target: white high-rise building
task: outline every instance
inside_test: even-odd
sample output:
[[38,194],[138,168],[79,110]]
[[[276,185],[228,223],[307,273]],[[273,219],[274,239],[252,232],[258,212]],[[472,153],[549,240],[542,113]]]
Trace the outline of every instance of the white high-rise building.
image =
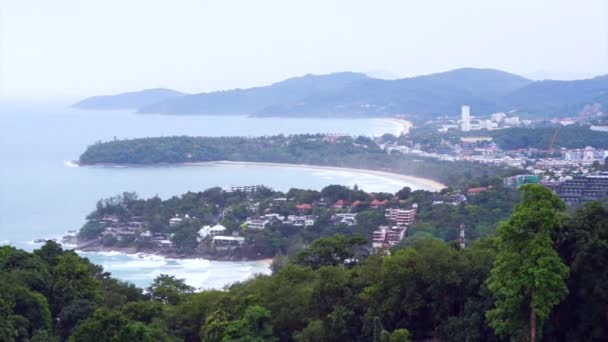
[[471,130],[471,122],[470,111],[470,107],[466,105],[463,105],[461,109],[461,130],[466,132]]

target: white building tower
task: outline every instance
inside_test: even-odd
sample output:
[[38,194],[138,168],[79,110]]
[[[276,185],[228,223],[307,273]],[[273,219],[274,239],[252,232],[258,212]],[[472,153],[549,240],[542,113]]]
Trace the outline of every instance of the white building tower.
[[461,130],[466,132],[471,130],[471,126],[470,107],[467,105],[462,105],[461,112]]

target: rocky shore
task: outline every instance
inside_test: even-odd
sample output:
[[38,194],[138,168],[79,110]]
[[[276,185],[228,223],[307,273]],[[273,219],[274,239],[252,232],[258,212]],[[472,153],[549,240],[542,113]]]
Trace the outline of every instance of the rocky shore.
[[99,239],[87,241],[81,241],[74,235],[66,235],[61,239],[62,244],[67,245],[75,246],[73,249],[77,251],[98,253],[101,252],[114,252],[126,254],[143,254],[159,256],[170,259],[204,259],[214,261],[259,261],[268,260],[272,263],[272,259],[267,256],[255,255],[234,251],[231,253],[219,253],[203,248],[197,248],[191,253],[185,253],[174,248],[140,248],[136,246],[104,246]]

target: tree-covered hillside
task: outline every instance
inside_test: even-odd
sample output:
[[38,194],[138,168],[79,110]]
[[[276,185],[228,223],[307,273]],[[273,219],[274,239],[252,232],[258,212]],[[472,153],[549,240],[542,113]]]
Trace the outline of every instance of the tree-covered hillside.
[[421,236],[391,250],[390,255],[375,254],[360,257],[355,252],[359,240],[338,235],[318,240],[286,263],[275,264],[273,276],[261,276],[229,286],[223,291],[210,290],[199,292],[178,279],[161,274],[146,291],[120,281],[71,251],[65,251],[51,241],[32,254],[9,246],[0,247],[0,341],[385,341],[504,341],[509,340],[542,341],[604,341],[608,339],[608,321],[606,316],[608,280],[605,269],[608,258],[608,209],[599,203],[590,203],[572,213],[565,213],[559,199],[540,186],[528,185],[523,188],[523,199],[510,218],[501,225],[497,236],[483,239],[467,248]]
[[111,141],[92,145],[80,156],[80,163],[84,165],[97,164],[144,164],[200,162],[219,161],[238,161],[288,163],[345,167],[385,171],[434,179],[448,186],[461,187],[469,185],[474,178],[486,184],[498,177],[512,175],[516,170],[489,165],[484,165],[482,169],[477,163],[467,162],[449,162],[432,159],[402,155],[389,155],[378,147],[371,139],[364,137],[335,137],[319,135],[296,135],[294,136],[278,136],[254,138],[226,137],[161,137]]
[[556,133],[553,148],[584,148],[588,146],[603,149],[608,149],[608,132],[592,131],[586,126],[570,125],[572,126],[558,127],[528,128],[510,128],[488,132],[488,134],[494,138],[494,142],[504,150],[511,150],[523,148],[534,148],[544,150],[548,149],[552,139]]
[[533,115],[546,117],[575,116],[581,111],[585,105],[598,104],[602,105],[605,113],[608,107],[608,74],[590,79],[570,81],[560,81],[548,80],[535,82],[527,86],[508,94],[504,99],[505,103],[514,109]]

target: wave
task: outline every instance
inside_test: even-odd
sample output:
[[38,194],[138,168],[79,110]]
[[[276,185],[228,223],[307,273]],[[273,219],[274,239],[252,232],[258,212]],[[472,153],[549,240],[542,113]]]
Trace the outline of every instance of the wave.
[[181,259],[167,258],[162,256],[142,253],[130,254],[113,251],[111,252],[78,252],[81,256],[89,258],[92,262],[102,265],[106,271],[110,272],[119,279],[129,281],[141,287],[148,287],[159,274],[166,274],[181,279],[185,279],[186,283],[198,289],[221,289],[231,283],[244,281],[259,273],[267,274],[271,272],[268,263],[257,261],[213,261],[201,258],[195,259]]
[[64,166],[71,167],[78,167],[80,166],[72,161],[64,161]]

